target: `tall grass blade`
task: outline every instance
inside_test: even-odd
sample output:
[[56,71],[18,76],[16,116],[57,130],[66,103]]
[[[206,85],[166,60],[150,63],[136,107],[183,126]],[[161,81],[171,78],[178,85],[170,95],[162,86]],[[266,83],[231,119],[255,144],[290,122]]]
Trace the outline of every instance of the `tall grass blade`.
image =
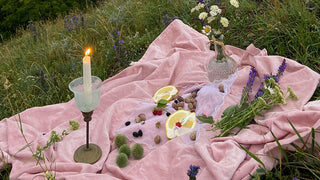
[[238,143],[241,148],[254,159],[263,166],[264,170],[265,168],[265,164],[256,156],[248,150],[242,146],[242,145]]
[[299,139],[303,144],[303,147],[305,147],[309,153],[310,151],[310,150],[306,145],[306,143],[303,139],[300,134],[289,120],[288,121],[290,125],[293,129],[294,131],[297,135]]
[[270,131],[276,142],[278,146],[284,157],[287,163],[289,161],[285,151],[284,150],[282,146],[279,142],[278,140],[272,131]]

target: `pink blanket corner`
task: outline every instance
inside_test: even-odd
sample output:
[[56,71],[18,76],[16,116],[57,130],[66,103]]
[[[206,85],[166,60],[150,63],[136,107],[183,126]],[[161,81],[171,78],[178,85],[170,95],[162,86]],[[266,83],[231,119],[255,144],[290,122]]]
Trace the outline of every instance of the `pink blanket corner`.
[[[196,143],[186,144],[179,137],[167,142],[156,149],[145,148],[145,153],[142,159],[136,161],[131,157],[127,166],[121,169],[114,163],[118,152],[114,144],[117,129],[124,123],[137,105],[143,101],[151,101],[154,92],[159,88],[166,85],[175,85],[181,93],[185,88],[195,84],[204,85],[209,83],[206,72],[206,64],[214,53],[208,49],[208,38],[178,20],[174,20],[149,47],[145,54],[140,60],[116,75],[104,81],[101,90],[101,101],[93,114],[93,119],[90,123],[90,141],[99,145],[102,149],[102,157],[98,162],[92,165],[73,162],[73,153],[79,146],[85,143],[85,124],[80,113],[75,105],[74,100],[64,103],[28,109],[20,114],[24,132],[33,149],[39,144],[43,145],[49,139],[51,129],[60,132],[67,128],[69,120],[77,120],[81,125],[79,130],[72,132],[60,142],[56,144],[56,148],[50,148],[47,155],[53,154],[55,175],[59,179],[171,179],[187,179],[187,171],[190,164],[199,165],[201,169],[197,177],[199,179],[249,179],[249,173],[254,173],[259,165],[255,160],[249,157],[237,144],[241,143],[253,153],[271,155],[269,156],[259,156],[270,170],[275,164],[271,157],[277,153],[276,143],[270,133],[271,129],[284,146],[298,139],[288,123],[288,119],[292,122],[302,136],[306,136],[312,128],[318,129],[320,124],[320,101],[308,102],[319,82],[320,76],[309,68],[287,58],[287,68],[279,83],[283,88],[290,86],[300,99],[296,101],[288,101],[286,105],[276,107],[271,111],[266,112],[264,118],[256,119],[258,124],[250,125],[250,129],[242,130],[237,136],[212,139],[216,132],[206,131],[206,127],[201,129],[201,134]],[[225,108],[239,102],[243,87],[246,83],[250,66],[254,66],[260,74],[252,89],[257,90],[264,75],[276,71],[284,58],[279,56],[268,56],[266,50],[260,50],[251,45],[245,50],[231,46],[227,46],[231,55],[237,62],[239,66],[237,77],[224,98],[224,103],[217,112],[215,119],[219,118]],[[28,149],[18,152],[25,144],[18,125],[19,116],[15,115],[0,122],[0,149],[12,164],[10,179],[43,179],[43,170],[30,158],[31,154]]]

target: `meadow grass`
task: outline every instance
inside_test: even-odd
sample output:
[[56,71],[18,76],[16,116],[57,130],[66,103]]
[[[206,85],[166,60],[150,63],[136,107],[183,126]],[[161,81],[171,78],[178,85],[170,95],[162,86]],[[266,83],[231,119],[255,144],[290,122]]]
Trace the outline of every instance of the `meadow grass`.
[[[36,22],[28,29],[18,31],[17,36],[0,44],[0,85],[4,87],[0,89],[0,119],[7,118],[28,108],[66,102],[70,100],[73,96],[72,92],[67,88],[70,81],[82,75],[82,60],[85,48],[91,46],[94,51],[92,57],[92,74],[104,80],[116,74],[128,66],[131,61],[138,61],[142,56],[150,44],[165,28],[172,18],[177,18],[191,26],[196,25],[191,19],[190,9],[196,5],[196,0],[115,0],[102,2],[97,8],[88,7],[80,18],[80,11],[76,10],[69,16],[79,17],[77,23],[70,24],[68,17],[59,17],[55,20]],[[320,2],[316,0],[305,1],[301,0],[246,0],[240,0],[240,8],[232,11],[226,11],[230,22],[229,27],[225,33],[226,39],[225,43],[244,49],[252,43],[258,48],[267,50],[269,55],[280,55],[297,61],[320,73]],[[311,100],[320,99],[319,87]]]

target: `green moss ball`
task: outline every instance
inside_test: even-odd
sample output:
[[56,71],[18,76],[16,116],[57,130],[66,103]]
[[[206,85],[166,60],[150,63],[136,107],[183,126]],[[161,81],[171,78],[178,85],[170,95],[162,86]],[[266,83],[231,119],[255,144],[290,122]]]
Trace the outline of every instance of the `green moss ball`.
[[118,134],[115,138],[115,144],[119,149],[123,144],[127,144],[127,140],[126,136],[122,134]]
[[143,147],[139,144],[134,144],[136,145],[133,145],[132,149],[131,147],[132,154],[134,158],[139,159],[143,156],[144,151]]
[[130,145],[124,144],[120,147],[119,152],[119,153],[123,153],[127,155],[128,159],[129,158],[131,153],[131,150],[129,146]]
[[128,162],[128,158],[126,154],[122,153],[119,153],[119,154],[116,159],[116,164],[121,168],[126,166]]

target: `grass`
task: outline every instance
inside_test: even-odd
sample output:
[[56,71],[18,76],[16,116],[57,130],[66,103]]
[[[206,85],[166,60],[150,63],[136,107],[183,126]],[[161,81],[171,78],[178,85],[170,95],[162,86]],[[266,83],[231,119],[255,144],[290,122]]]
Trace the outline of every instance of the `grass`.
[[[34,23],[34,28],[19,30],[16,37],[0,44],[0,85],[4,87],[0,89],[0,119],[9,117],[28,108],[65,102],[70,100],[73,96],[72,92],[67,89],[70,81],[82,75],[82,61],[84,50],[87,46],[91,46],[94,50],[92,57],[92,73],[104,80],[116,74],[128,66],[131,61],[138,61],[142,56],[150,44],[164,29],[168,23],[161,21],[166,13],[169,20],[174,17],[181,19],[185,23],[192,26],[196,23],[191,20],[190,9],[196,5],[196,0],[177,0],[173,1],[167,0],[116,0],[102,2],[97,9],[88,7],[80,23],[70,28],[70,24],[65,24],[67,17],[59,17],[55,20],[38,22]],[[301,0],[240,0],[240,8],[233,11],[226,10],[230,23],[225,35],[227,38],[225,43],[244,49],[252,43],[259,49],[266,48],[269,55],[280,55],[297,61],[320,73],[320,2],[316,0],[305,1]],[[319,87],[311,100],[320,100],[320,92]],[[79,17],[80,12],[76,9],[71,15]],[[117,53],[112,45],[116,46]]]

